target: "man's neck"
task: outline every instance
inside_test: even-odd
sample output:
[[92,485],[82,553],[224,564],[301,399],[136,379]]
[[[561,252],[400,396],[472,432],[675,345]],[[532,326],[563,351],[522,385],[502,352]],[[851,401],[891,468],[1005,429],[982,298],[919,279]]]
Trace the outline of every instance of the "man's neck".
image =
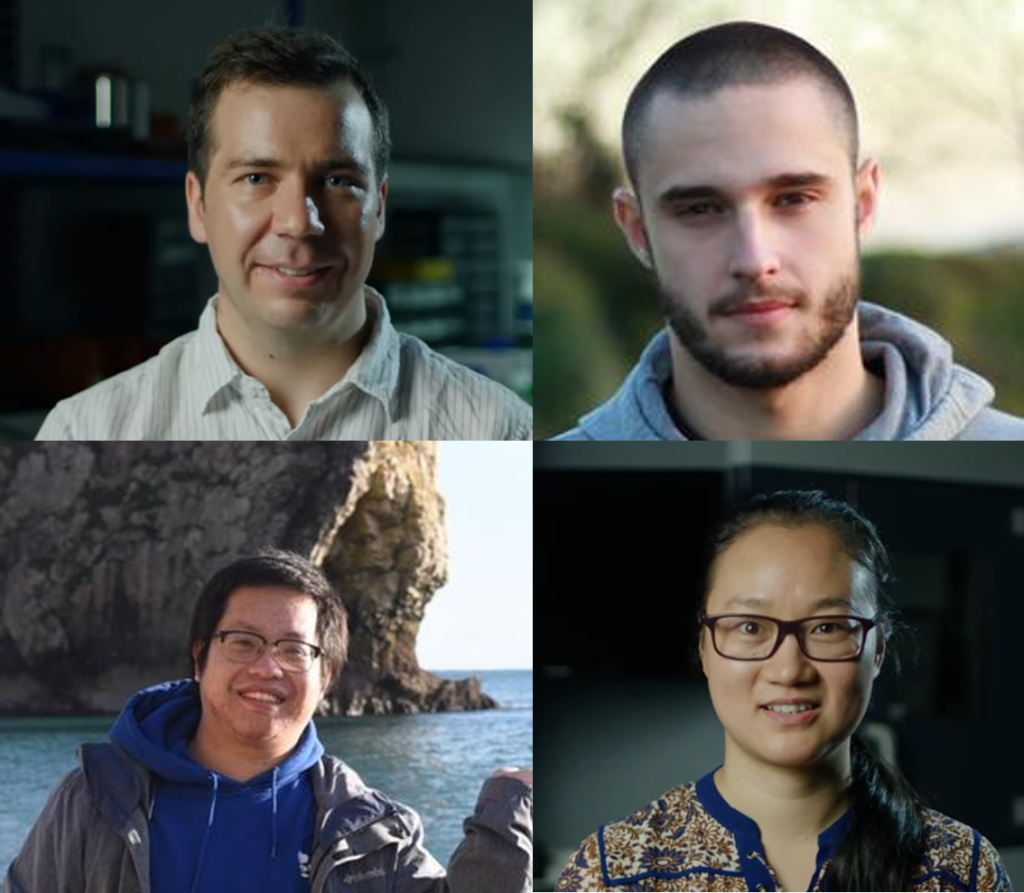
[[298,425],[311,402],[319,398],[344,376],[359,357],[369,338],[372,322],[362,302],[327,338],[318,333],[282,333],[265,326],[251,325],[238,313],[226,297],[219,294],[215,305],[218,332],[234,360],[244,372],[261,382],[267,389],[274,404],[283,411],[293,429]]
[[817,836],[837,820],[849,807],[850,762],[848,745],[812,768],[803,767],[795,768],[770,766],[751,759],[727,741],[725,764],[715,774],[715,782],[722,797],[733,807],[754,821],[765,838],[792,843],[816,841]]
[[864,368],[855,322],[831,352],[817,367],[785,387],[771,390],[754,390],[735,387],[724,382],[706,370],[682,347],[674,333],[670,333],[673,378],[668,393],[671,408],[680,422],[706,440],[846,440],[868,425],[880,412],[884,403],[884,382]]
[[276,749],[270,746],[256,750],[233,745],[230,741],[212,741],[201,725],[195,736],[188,744],[188,752],[195,761],[210,771],[243,783],[269,770],[283,761],[292,748]]

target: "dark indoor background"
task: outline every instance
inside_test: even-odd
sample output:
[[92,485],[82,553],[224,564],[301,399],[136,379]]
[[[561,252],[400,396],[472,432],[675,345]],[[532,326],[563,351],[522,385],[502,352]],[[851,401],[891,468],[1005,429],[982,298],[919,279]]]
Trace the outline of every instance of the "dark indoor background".
[[899,648],[903,671],[894,676],[891,659],[881,677],[864,727],[897,761],[931,806],[977,828],[999,848],[1012,875],[1024,876],[1024,770],[1018,757],[1022,699],[1020,691],[1024,620],[1024,454],[1013,444],[694,444],[685,449],[666,444],[577,444],[544,442],[535,446],[536,651],[538,656],[536,748],[540,791],[537,832],[541,853],[537,889],[551,889],[562,862],[586,835],[648,803],[669,788],[694,780],[722,763],[722,732],[695,657],[698,561],[706,534],[728,506],[757,492],[785,488],[821,488],[852,503],[877,525],[892,554],[897,582],[891,590],[911,631]]
[[[217,284],[206,247],[192,242],[186,223],[184,128],[190,94],[216,41],[234,30],[264,24],[311,26],[335,35],[368,68],[391,113],[394,146],[386,229],[369,282],[384,292],[397,327],[502,381],[532,400],[532,226],[530,84],[531,9],[524,1],[483,5],[466,0],[180,0],[171,4],[116,0],[0,0],[0,439],[31,438],[54,402],[147,358],[172,338],[192,329]],[[124,89],[124,115],[113,110],[111,126],[97,126],[96,78],[109,75],[112,95]]]

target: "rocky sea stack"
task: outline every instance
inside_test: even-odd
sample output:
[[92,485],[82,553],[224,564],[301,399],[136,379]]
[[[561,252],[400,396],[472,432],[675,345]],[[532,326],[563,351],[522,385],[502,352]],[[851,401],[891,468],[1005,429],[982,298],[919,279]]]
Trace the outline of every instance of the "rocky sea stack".
[[290,444],[260,443],[10,443],[0,453],[0,713],[44,715],[117,712],[129,694],[146,683],[189,675],[188,626],[192,607],[204,582],[222,565],[267,545],[297,550],[325,568],[349,610],[351,630],[350,660],[322,707],[330,715],[358,715],[489,708],[496,706],[475,680],[445,681],[417,666],[416,637],[429,600],[448,577],[444,503],[436,482],[435,443],[356,442]]

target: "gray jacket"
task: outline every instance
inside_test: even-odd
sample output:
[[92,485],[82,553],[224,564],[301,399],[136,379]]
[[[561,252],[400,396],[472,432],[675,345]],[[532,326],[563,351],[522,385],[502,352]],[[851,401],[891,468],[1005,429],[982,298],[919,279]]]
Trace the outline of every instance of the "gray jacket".
[[[415,811],[366,786],[354,771],[334,757],[325,756],[310,770],[316,807],[316,846],[311,857],[311,893],[526,893],[532,889],[532,790],[514,778],[489,779],[483,787],[473,816],[464,821],[465,838],[452,857],[448,872],[424,849],[422,824]],[[90,744],[81,747],[81,768],[70,772],[55,789],[5,878],[2,893],[150,893],[148,814],[152,806],[150,772],[115,744]]]
[[[865,365],[885,379],[884,407],[878,417],[851,439],[878,441],[911,440],[1024,440],[1024,420],[993,409],[994,389],[987,380],[954,362],[951,345],[931,329],[900,314],[863,301],[859,306],[861,349]],[[671,377],[668,330],[662,330],[653,338],[617,393],[603,404],[581,418],[576,427],[553,440],[588,441],[687,440],[677,428],[665,404],[664,389]]]

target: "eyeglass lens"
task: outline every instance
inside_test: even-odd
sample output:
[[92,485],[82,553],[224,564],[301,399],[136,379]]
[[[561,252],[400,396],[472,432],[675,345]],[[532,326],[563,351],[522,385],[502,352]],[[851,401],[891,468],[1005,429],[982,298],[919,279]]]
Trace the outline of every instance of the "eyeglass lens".
[[[809,618],[799,626],[800,641],[806,654],[813,659],[838,660],[854,657],[860,653],[864,636],[864,627],[859,619],[841,617]],[[720,618],[714,624],[715,645],[724,656],[740,659],[754,659],[767,657],[775,647],[779,632],[777,623],[767,618],[740,615]]]

